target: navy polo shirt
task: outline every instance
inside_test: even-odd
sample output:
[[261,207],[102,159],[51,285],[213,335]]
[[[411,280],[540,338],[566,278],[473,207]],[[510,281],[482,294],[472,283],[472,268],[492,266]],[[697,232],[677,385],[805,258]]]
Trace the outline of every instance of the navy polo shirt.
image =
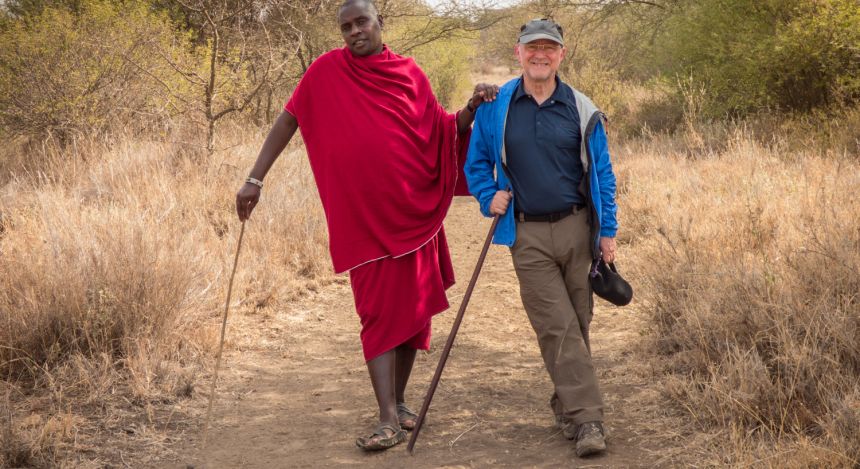
[[552,95],[540,105],[526,92],[522,80],[511,99],[505,130],[505,147],[507,158],[507,168],[513,189],[517,211],[538,215],[568,210],[574,205],[584,205],[584,199],[578,190],[583,174],[583,169],[580,157],[581,143],[580,121],[573,90],[556,77],[556,87]]

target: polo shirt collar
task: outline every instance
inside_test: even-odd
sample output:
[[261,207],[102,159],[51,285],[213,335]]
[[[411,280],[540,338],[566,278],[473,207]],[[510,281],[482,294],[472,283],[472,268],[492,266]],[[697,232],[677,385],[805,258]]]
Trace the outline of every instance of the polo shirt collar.
[[[549,99],[551,101],[559,101],[569,104],[573,103],[571,99],[563,86],[561,81],[557,74],[555,77],[556,86],[552,94]],[[525,96],[528,96],[524,88],[524,80],[521,78],[513,97],[514,102]]]

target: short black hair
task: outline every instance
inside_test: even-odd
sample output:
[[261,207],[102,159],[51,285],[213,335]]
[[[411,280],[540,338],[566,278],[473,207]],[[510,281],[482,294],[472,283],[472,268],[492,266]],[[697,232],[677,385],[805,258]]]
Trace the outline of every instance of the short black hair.
[[378,15],[379,13],[377,6],[373,0],[346,0],[338,7],[337,12],[338,17],[343,9],[349,6],[356,4],[363,4],[369,7],[370,12],[374,15]]

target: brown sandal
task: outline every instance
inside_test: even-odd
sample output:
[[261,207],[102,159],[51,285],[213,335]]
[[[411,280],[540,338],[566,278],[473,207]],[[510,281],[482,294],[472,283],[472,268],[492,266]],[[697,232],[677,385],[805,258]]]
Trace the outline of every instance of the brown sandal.
[[[380,424],[369,437],[361,437],[356,440],[356,446],[366,451],[374,451],[385,450],[394,446],[406,440],[406,432],[401,429],[389,424]],[[386,430],[392,432],[390,436],[387,436]]]
[[418,418],[419,416],[405,405],[405,403],[397,403],[397,410],[398,418],[401,428],[407,431],[413,430],[417,424]]

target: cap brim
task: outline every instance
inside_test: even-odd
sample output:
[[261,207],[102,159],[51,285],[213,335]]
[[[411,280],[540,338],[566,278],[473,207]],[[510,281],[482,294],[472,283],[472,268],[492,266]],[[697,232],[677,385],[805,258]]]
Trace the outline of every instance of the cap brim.
[[550,40],[564,46],[564,43],[557,38],[549,34],[543,33],[536,33],[534,34],[524,35],[519,38],[519,44],[526,44],[538,40],[543,39]]

